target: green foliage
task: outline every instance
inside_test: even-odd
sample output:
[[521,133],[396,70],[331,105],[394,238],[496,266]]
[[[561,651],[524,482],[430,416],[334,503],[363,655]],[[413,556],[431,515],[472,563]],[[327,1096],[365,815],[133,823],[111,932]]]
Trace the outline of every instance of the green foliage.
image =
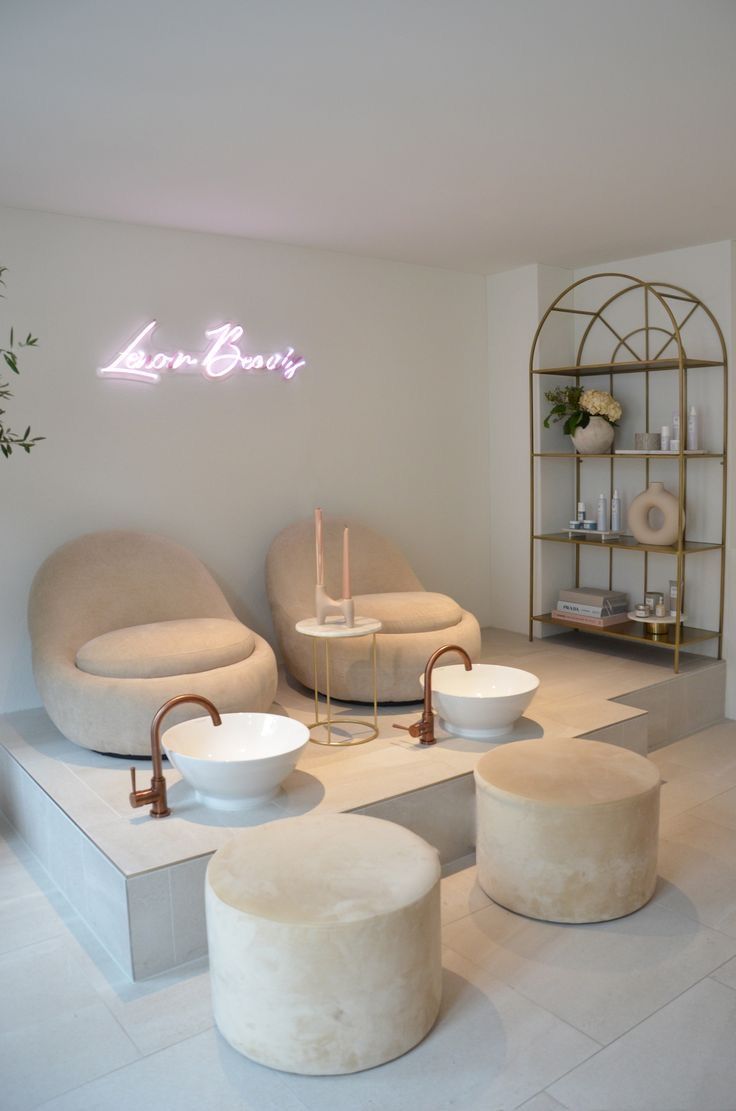
[[[11,455],[14,447],[22,448],[26,453],[30,453],[31,448],[45,437],[32,437],[30,425],[21,436],[13,431],[4,421],[6,410],[0,407],[0,451],[5,459]],[[10,327],[9,344],[7,348],[0,347],[0,353],[7,367],[15,374],[19,374],[18,359],[18,352],[21,348],[36,347],[39,340],[29,332],[24,340],[16,341],[14,328]],[[8,382],[0,382],[0,401],[7,400],[13,396]],[[3,276],[8,267],[0,266],[0,285],[5,286],[5,282]]]
[[551,423],[555,423],[564,419],[563,431],[567,435],[572,435],[578,427],[585,428],[590,420],[590,414],[580,407],[580,399],[584,391],[579,385],[553,388],[545,393],[545,398],[552,403],[553,407],[544,421],[544,427],[549,428]]

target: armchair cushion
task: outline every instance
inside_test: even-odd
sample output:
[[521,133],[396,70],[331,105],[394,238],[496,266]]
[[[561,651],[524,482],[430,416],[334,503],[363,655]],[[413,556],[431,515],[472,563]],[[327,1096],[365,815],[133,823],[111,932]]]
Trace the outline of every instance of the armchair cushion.
[[88,674],[116,679],[145,679],[199,673],[241,662],[253,653],[255,646],[254,634],[237,620],[218,618],[191,618],[143,624],[111,631],[89,640],[76,653],[76,667]]
[[399,592],[355,595],[355,612],[361,616],[379,619],[382,623],[382,634],[401,634],[430,632],[458,625],[464,615],[461,607],[451,598],[442,594],[425,591]]

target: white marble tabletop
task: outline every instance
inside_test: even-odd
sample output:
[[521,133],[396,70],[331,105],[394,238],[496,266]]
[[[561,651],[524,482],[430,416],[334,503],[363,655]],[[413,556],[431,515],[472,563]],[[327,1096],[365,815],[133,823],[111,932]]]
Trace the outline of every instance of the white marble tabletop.
[[367,617],[356,616],[354,626],[346,626],[342,617],[336,617],[323,624],[318,624],[316,617],[304,619],[298,622],[295,627],[297,632],[308,636],[320,638],[343,638],[364,636],[381,631],[382,624],[379,620]]

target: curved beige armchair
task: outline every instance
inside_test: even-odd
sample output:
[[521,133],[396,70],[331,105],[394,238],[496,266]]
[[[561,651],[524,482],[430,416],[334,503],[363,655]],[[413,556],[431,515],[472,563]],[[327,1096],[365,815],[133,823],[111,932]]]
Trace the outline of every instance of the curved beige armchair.
[[[480,653],[480,627],[475,617],[449,597],[426,591],[401,552],[388,540],[364,526],[342,519],[329,519],[324,526],[326,589],[333,598],[340,595],[342,530],[346,524],[350,527],[351,573],[356,615],[379,618],[384,626],[378,637],[378,697],[381,702],[415,701],[423,696],[419,676],[432,652],[447,643],[457,643],[475,659]],[[310,520],[288,526],[274,540],[267,556],[267,587],[276,633],[288,671],[305,686],[313,686],[312,639],[295,632],[295,623],[314,614],[315,558],[314,526]],[[331,694],[340,699],[369,702],[373,699],[369,649],[366,638],[332,640],[331,645]],[[325,691],[320,650],[319,689]]]
[[[64,735],[81,746],[99,751],[130,755],[150,754],[149,726],[156,710],[169,698],[186,692],[207,696],[223,712],[270,710],[277,686],[277,668],[272,648],[237,619],[210,573],[192,553],[162,536],[128,531],[107,531],[87,535],[63,545],[44,562],[31,585],[29,619],[35,680],[49,716]],[[171,714],[171,723],[200,713],[191,705]]]

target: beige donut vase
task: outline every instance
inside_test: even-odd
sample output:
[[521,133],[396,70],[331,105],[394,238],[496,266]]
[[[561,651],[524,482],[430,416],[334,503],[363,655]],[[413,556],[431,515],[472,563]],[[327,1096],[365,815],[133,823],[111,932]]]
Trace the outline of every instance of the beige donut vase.
[[[628,515],[628,526],[638,543],[664,546],[674,545],[677,541],[679,533],[679,506],[678,499],[664,488],[663,482],[652,482],[647,489],[636,497],[630,505]],[[663,514],[663,523],[655,529],[650,523],[650,511],[657,509]]]

